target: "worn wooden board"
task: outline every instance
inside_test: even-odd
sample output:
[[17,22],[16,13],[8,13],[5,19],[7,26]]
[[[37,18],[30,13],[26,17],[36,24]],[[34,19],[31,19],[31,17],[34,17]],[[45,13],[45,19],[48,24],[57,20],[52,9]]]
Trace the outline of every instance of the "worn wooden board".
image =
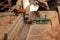
[[59,17],[60,15],[60,6],[56,6],[58,7]]
[[3,37],[2,37],[4,34],[5,29],[6,29],[12,25],[8,23],[10,23],[10,14],[12,14],[11,19],[11,23],[13,23],[16,19],[18,17],[14,16],[13,15],[15,14],[8,12],[0,12],[0,40],[2,40]]
[[[56,11],[40,11],[40,14],[43,19],[45,14],[46,16],[47,14],[47,18],[50,18],[52,21],[52,26],[50,23],[46,24],[36,24],[34,23],[30,28],[29,32],[27,36],[27,39],[25,40],[55,40],[55,38],[57,34],[58,28],[59,30],[59,25],[58,16]],[[47,33],[48,31],[49,33],[49,34]],[[51,35],[49,35],[50,33]],[[52,35],[52,37],[50,36]]]
[[60,21],[60,6],[57,6],[58,8],[59,19]]

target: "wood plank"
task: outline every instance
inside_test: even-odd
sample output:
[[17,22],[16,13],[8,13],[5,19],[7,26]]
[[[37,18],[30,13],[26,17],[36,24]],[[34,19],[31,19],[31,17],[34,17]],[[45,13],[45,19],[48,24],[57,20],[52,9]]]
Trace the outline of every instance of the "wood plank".
[[59,17],[60,15],[60,6],[58,6],[58,7]]
[[59,15],[58,14],[59,18],[59,24],[60,22],[60,6],[56,6],[58,7],[58,13]]
[[[55,40],[54,37],[55,38],[57,34],[56,35],[56,30],[60,29],[59,28],[59,25],[58,16],[56,11],[40,11],[41,16],[43,19],[44,15],[47,15],[47,18],[50,18],[52,21],[52,26],[50,23],[46,24],[33,24],[30,28],[28,35],[27,34],[27,39],[25,40]],[[52,36],[54,38],[50,38],[52,37],[45,32],[50,32],[50,33]],[[54,30],[55,30],[55,31],[54,32]],[[53,34],[51,34],[51,33],[52,33]]]

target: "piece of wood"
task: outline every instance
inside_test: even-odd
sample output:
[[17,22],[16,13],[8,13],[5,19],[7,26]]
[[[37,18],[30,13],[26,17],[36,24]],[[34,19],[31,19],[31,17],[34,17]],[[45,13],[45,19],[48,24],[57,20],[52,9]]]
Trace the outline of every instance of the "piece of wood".
[[51,19],[52,25],[50,23],[46,24],[36,24],[34,23],[30,28],[29,32],[27,36],[27,39],[25,40],[52,40],[51,36],[46,33],[48,30],[48,32],[52,32],[52,34],[51,34],[53,38],[55,38],[57,34],[56,35],[56,31],[55,33],[52,31],[50,30],[55,30],[55,31],[59,29],[59,25],[58,16],[56,11],[41,11],[39,12],[41,16],[41,18],[44,18],[46,14],[47,16],[47,18]]

